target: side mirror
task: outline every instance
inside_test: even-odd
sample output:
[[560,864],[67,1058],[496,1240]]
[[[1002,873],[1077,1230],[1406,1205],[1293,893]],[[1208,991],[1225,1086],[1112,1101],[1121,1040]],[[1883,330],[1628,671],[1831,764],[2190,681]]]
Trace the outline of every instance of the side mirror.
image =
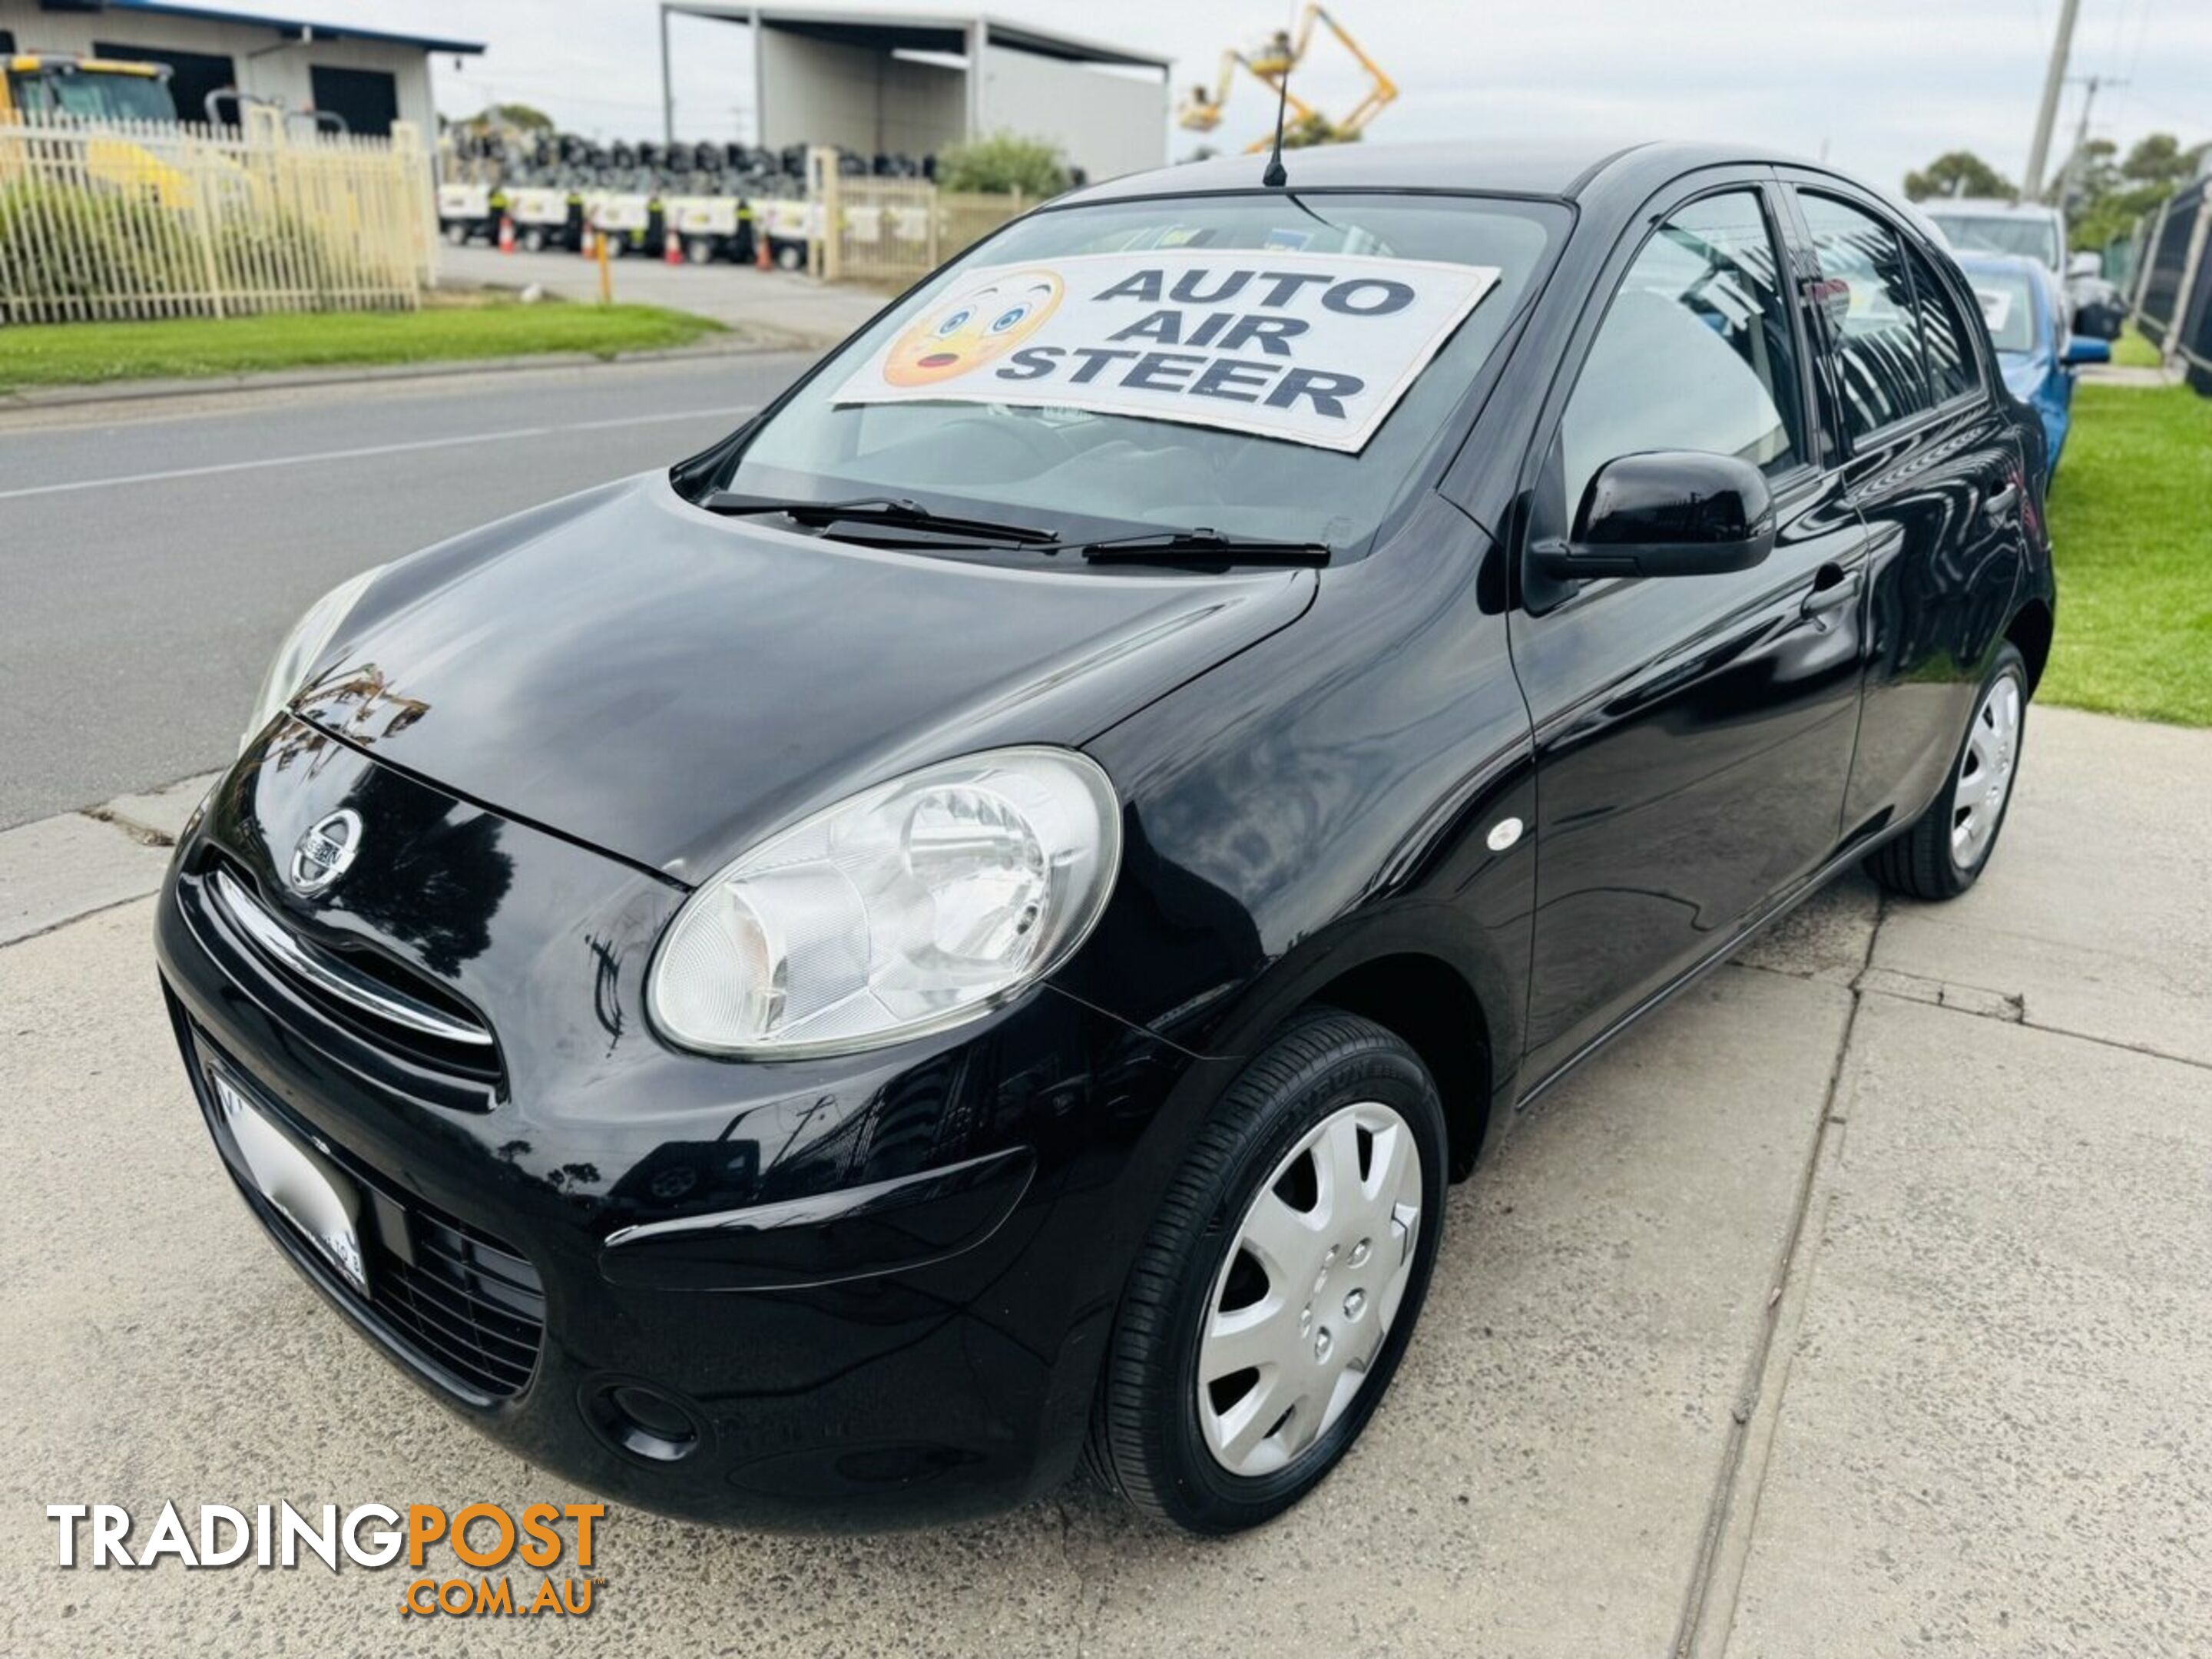
[[2109,343],[2104,339],[2077,334],[2070,337],[2063,358],[2063,364],[2069,367],[2094,363],[2109,363],[2112,358],[2112,350]]
[[1620,456],[1601,468],[1588,487],[1573,539],[1539,541],[1530,547],[1531,557],[1542,575],[1562,580],[1604,576],[1675,576],[1741,571],[1764,562],[1775,544],[1775,518],[1766,480],[1758,469],[1738,459],[1705,452],[1663,451]]
[[2069,279],[2087,277],[2102,277],[2102,258],[2094,252],[2083,251],[2071,254],[2067,267],[2067,275]]

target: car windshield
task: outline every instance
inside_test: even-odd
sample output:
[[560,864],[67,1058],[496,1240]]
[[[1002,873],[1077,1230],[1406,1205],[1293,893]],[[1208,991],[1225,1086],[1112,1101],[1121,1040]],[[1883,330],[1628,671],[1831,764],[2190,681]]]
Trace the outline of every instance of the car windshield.
[[1995,272],[1975,270],[1966,273],[1997,351],[2022,354],[2033,349],[2034,341],[2034,313],[2029,280],[2019,272]]
[[1325,542],[1340,558],[1362,549],[1452,425],[1450,418],[1569,222],[1565,205],[1442,195],[1259,191],[1241,195],[1132,201],[1038,212],[975,249],[853,340],[753,434],[713,483],[748,496],[823,501],[860,496],[912,498],[937,511],[1088,535],[1203,526],[1227,536]]
[[2042,217],[1960,214],[1933,210],[1929,214],[1957,250],[2001,253],[2033,258],[2055,271],[2060,268],[2057,228],[2053,222]]

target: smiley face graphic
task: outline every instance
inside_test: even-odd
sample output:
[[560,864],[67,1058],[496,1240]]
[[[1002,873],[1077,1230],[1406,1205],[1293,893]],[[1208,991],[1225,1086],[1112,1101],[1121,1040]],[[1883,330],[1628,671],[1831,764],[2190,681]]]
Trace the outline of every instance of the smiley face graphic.
[[889,385],[899,387],[927,386],[961,375],[1006,355],[1035,333],[1055,311],[1064,295],[1064,284],[1056,271],[1032,269],[997,275],[943,301],[915,322],[896,339],[885,361],[883,377]]

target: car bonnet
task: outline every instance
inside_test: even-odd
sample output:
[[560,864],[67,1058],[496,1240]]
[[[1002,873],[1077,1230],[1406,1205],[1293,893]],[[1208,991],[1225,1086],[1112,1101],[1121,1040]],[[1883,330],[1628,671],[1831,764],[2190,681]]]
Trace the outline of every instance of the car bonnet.
[[709,514],[690,504],[657,472],[602,488],[487,527],[397,564],[372,586],[311,675],[298,712],[352,744],[472,799],[690,883],[702,879],[764,835],[855,790],[936,760],[1011,743],[1079,744],[1302,614],[1316,589],[1314,571],[1091,572],[1063,556],[1012,553],[987,562],[857,547]]

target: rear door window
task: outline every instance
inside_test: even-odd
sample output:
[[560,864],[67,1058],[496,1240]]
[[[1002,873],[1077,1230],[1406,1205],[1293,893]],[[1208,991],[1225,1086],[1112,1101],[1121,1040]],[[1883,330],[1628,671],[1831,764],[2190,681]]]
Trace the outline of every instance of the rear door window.
[[1948,285],[1942,283],[1933,264],[1917,249],[1907,246],[1905,251],[1915,295],[1914,307],[1922,337],[1926,368],[1935,400],[1940,404],[1978,390],[1979,383],[1978,362]]
[[1927,410],[1936,404],[1923,360],[1915,299],[1899,236],[1887,224],[1838,198],[1807,191],[1798,198],[1823,280],[1823,305],[1831,327],[1845,430],[1856,441]]

